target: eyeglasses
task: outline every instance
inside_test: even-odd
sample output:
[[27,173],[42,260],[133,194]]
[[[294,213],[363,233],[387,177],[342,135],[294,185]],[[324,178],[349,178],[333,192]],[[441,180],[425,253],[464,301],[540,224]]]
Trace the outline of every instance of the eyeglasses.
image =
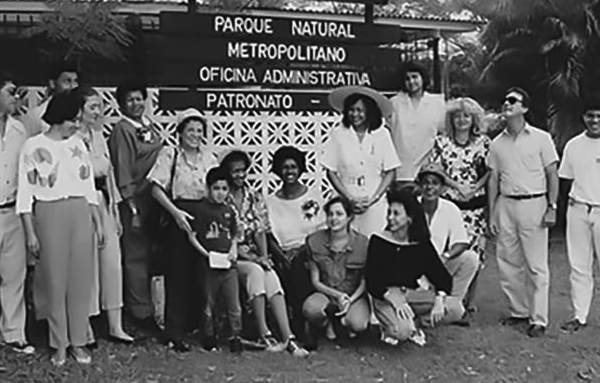
[[514,96],[508,96],[504,98],[503,103],[505,103],[507,102],[512,105],[516,104],[517,102],[521,102],[521,104],[523,100],[518,98]]

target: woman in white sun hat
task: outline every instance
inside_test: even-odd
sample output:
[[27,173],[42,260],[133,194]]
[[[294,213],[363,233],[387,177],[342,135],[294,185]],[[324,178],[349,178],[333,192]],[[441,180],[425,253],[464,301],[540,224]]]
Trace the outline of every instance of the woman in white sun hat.
[[152,184],[152,195],[168,213],[170,220],[165,237],[169,242],[166,247],[169,251],[165,268],[165,332],[167,344],[176,351],[181,352],[189,351],[189,346],[184,341],[186,323],[196,296],[195,282],[198,277],[196,263],[199,257],[187,238],[188,233],[192,230],[190,224],[192,217],[187,211],[187,207],[192,206],[206,195],[205,177],[209,169],[218,165],[216,156],[204,147],[202,137],[205,136],[208,123],[198,110],[191,108],[178,114],[176,131],[179,137],[178,147],[164,147],[159,154],[156,162],[147,177]]
[[394,113],[393,106],[387,98],[371,88],[356,86],[348,86],[334,89],[329,96],[330,107],[343,114],[341,125],[334,128],[330,133],[321,158],[321,162],[325,169],[328,178],[337,193],[347,198],[352,202],[356,216],[353,224],[358,231],[367,236],[384,228],[386,221],[386,203],[383,197],[389,185],[395,177],[395,170],[401,165],[393,145],[389,131],[384,128],[384,119],[389,119]]

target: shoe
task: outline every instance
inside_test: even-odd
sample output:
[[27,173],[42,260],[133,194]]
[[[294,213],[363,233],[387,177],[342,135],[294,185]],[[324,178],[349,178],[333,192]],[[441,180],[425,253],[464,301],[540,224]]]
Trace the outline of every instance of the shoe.
[[388,335],[387,334],[384,330],[381,330],[380,335],[380,340],[383,342],[392,346],[395,346],[399,344],[399,340],[395,338]]
[[97,341],[95,341],[88,343],[86,346],[87,349],[91,351],[91,350],[95,350],[99,348]]
[[129,339],[118,337],[113,335],[109,335],[107,338],[108,341],[112,343],[128,345],[135,343],[135,339],[133,338]]
[[66,360],[64,358],[60,359],[55,355],[53,355],[50,360],[51,364],[55,367],[63,367],[66,362]]
[[191,348],[187,343],[182,340],[171,340],[167,342],[167,347],[179,353],[184,353],[188,352],[192,349]]
[[5,344],[13,351],[21,354],[30,355],[35,353],[35,348],[31,345],[25,342],[13,342]]
[[309,356],[310,354],[308,351],[299,345],[297,343],[294,337],[293,336],[289,338],[288,339],[285,348],[292,356],[300,358],[305,358]]
[[269,333],[259,339],[259,345],[260,343],[263,347],[264,345],[264,350],[270,352],[281,352],[285,350],[285,346],[284,344],[279,342],[274,338],[272,334]]
[[426,344],[426,340],[425,333],[420,329],[416,329],[408,339],[410,341],[422,347]]
[[241,340],[239,336],[234,336],[229,339],[229,346],[230,352],[236,354],[240,354],[243,350],[243,348]]
[[216,351],[218,350],[217,341],[215,337],[213,336],[208,336],[203,339],[201,343],[203,349],[210,352],[211,351]]
[[500,324],[504,326],[518,326],[526,324],[529,322],[529,318],[525,317],[516,317],[512,316],[510,317],[503,318],[500,320]]
[[569,333],[573,333],[577,332],[583,328],[587,326],[587,324],[581,322],[577,319],[573,319],[571,320],[566,322],[560,326],[561,331]]
[[458,320],[451,323],[453,325],[455,325],[461,327],[470,327],[470,313],[469,311],[465,311],[462,317]]
[[541,337],[545,334],[546,328],[545,326],[533,324],[531,325],[530,325],[527,331],[527,335],[532,338],[537,338]]
[[88,352],[84,347],[72,347],[69,352],[70,355],[74,358],[77,363],[82,364],[90,364],[92,360],[91,356]]
[[152,316],[141,319],[134,319],[133,322],[134,326],[138,328],[143,331],[154,334],[159,334],[163,331],[162,330],[158,325],[154,319]]

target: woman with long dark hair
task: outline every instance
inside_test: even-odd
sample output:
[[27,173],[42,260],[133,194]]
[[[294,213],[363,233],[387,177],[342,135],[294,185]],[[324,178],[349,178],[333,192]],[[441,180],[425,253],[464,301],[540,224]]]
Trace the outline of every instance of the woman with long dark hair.
[[[446,323],[459,320],[465,311],[459,299],[449,296],[452,290],[452,278],[441,261],[429,238],[430,237],[423,211],[413,192],[405,189],[388,193],[387,227],[382,232],[372,235],[369,241],[366,269],[366,287],[373,300],[373,310],[382,327],[381,340],[393,344],[410,339],[421,345],[425,342],[424,333],[418,328],[422,325],[434,326],[440,323]],[[420,279],[424,275],[433,286],[433,290],[427,290],[421,287]]]

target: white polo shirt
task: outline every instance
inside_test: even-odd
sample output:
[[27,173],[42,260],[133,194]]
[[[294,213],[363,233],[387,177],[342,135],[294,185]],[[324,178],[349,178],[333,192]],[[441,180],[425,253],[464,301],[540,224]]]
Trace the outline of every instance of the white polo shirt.
[[560,178],[573,180],[573,184],[569,196],[577,201],[592,204],[600,204],[600,139],[593,139],[583,133],[569,140],[565,147],[562,160],[558,172]]
[[429,223],[432,243],[439,255],[448,250],[455,244],[460,243],[469,244],[469,239],[460,210],[455,204],[443,198],[439,198],[438,207]]

